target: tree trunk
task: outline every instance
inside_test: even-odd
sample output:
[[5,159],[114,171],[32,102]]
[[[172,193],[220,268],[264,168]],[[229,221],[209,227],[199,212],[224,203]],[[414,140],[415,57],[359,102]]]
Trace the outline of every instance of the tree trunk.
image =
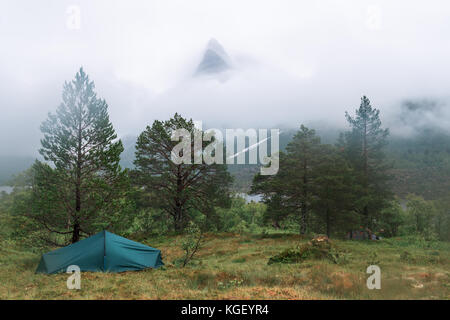
[[[364,114],[364,127],[363,148],[364,172],[364,176],[365,192],[367,197],[368,195],[368,186],[369,182],[368,173],[368,155],[367,134],[368,136],[367,127],[368,117],[367,112],[367,108],[365,105]],[[368,205],[365,205],[363,209],[364,220],[364,226],[365,228],[369,228],[371,227],[369,221],[369,212]]]
[[363,220],[364,228],[371,228],[370,224],[369,213],[368,207],[366,204],[363,209],[363,216],[364,222]]
[[184,220],[183,213],[182,196],[183,190],[183,183],[181,166],[178,166],[177,171],[177,187],[175,199],[174,225],[174,228],[177,233],[182,232],[184,227],[183,224]]
[[302,235],[306,234],[307,228],[307,205],[306,201],[307,201],[308,190],[307,185],[308,181],[307,174],[307,161],[304,161],[303,166],[303,200],[301,204],[301,215],[300,230],[300,234]]
[[328,207],[326,210],[326,233],[328,238],[330,238],[330,227],[331,229],[330,220],[330,213]]
[[80,226],[79,221],[81,209],[81,179],[82,157],[82,134],[81,121],[82,123],[81,114],[81,109],[80,111],[78,129],[78,142],[77,151],[76,174],[75,197],[75,213],[73,229],[72,238],[72,243],[78,242],[80,238]]
[[75,243],[79,241],[80,237],[80,226],[78,222],[75,222],[73,229],[72,236],[72,243]]
[[176,210],[174,217],[174,228],[176,233],[179,233],[183,231],[183,218],[182,209],[181,207],[177,207]]

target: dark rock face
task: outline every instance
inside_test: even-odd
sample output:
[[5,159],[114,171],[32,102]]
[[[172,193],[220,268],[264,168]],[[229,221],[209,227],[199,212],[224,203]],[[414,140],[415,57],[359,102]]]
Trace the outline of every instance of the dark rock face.
[[204,53],[201,61],[196,70],[195,75],[208,74],[213,74],[222,72],[231,68],[229,56],[227,54],[224,49],[217,40],[211,39],[208,43]]

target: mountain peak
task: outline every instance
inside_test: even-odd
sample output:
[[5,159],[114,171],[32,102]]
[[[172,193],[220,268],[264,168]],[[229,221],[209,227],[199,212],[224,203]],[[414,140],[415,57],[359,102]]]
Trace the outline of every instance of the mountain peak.
[[211,38],[209,41],[203,54],[203,57],[196,70],[195,75],[204,74],[214,74],[222,72],[231,68],[230,58],[221,44],[215,39]]

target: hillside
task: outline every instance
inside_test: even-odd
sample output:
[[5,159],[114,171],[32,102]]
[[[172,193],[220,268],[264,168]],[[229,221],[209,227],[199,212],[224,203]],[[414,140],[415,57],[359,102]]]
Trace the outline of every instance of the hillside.
[[32,165],[34,161],[34,157],[20,156],[0,156],[0,186],[6,183],[15,175],[27,169]]

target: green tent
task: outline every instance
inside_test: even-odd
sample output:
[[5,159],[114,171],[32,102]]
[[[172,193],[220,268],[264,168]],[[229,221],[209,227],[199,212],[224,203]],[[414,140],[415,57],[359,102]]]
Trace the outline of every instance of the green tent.
[[43,254],[35,273],[45,273],[52,274],[62,272],[66,272],[67,267],[71,265],[77,265],[81,271],[104,272],[120,272],[134,270],[141,270],[147,268],[157,268],[163,265],[160,250],[145,245],[125,238],[106,231],[103,231],[90,237],[60,249]]

